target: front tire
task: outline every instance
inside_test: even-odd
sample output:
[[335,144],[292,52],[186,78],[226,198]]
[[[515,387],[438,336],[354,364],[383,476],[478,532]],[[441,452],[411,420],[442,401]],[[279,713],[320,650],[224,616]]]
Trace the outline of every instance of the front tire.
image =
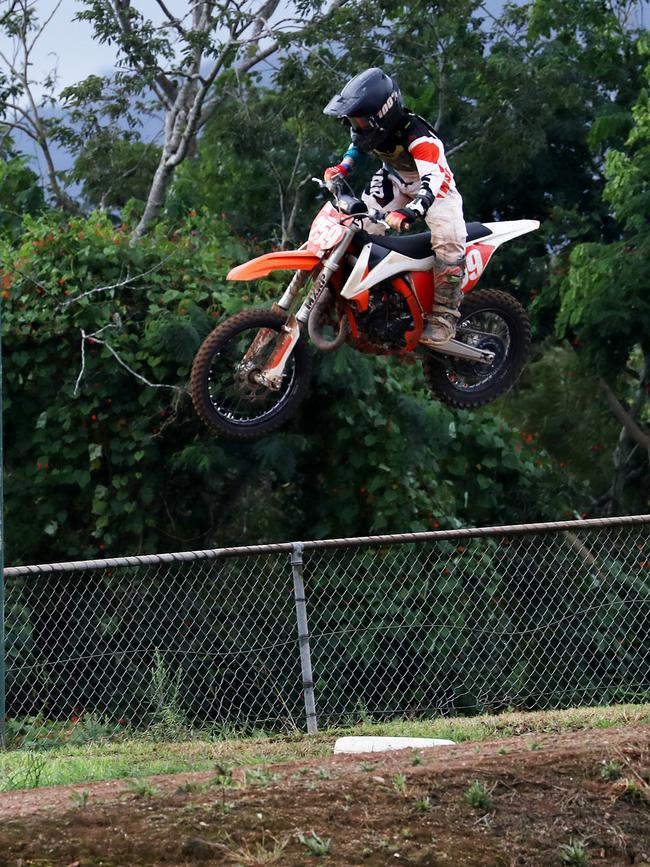
[[280,335],[286,320],[285,315],[259,310],[248,310],[231,317],[215,328],[202,344],[193,363],[191,377],[191,396],[197,414],[213,432],[231,439],[245,440],[260,437],[277,429],[293,415],[306,395],[309,381],[310,357],[305,341],[300,338],[287,362],[279,390],[273,390],[256,384],[251,375],[264,367],[277,342],[275,338],[262,348],[250,362],[250,370],[243,371],[242,364],[243,358],[260,329],[269,329]]
[[511,389],[518,380],[528,356],[531,339],[531,329],[527,312],[512,296],[499,290],[483,289],[470,293],[464,297],[460,307],[461,317],[457,328],[456,339],[495,353],[495,359],[489,366],[429,351],[423,362],[425,381],[436,399],[454,408],[466,409],[479,407],[494,400]]

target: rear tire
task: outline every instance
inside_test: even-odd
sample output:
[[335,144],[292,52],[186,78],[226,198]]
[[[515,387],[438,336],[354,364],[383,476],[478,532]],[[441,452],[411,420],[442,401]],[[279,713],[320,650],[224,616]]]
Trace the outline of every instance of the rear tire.
[[531,339],[531,328],[526,310],[510,295],[499,290],[483,289],[467,294],[461,303],[461,315],[455,339],[495,352],[495,359],[490,366],[429,351],[423,362],[425,379],[430,390],[437,399],[451,407],[463,409],[480,407],[494,400],[511,389],[518,380],[528,356]]
[[[301,338],[295,346],[286,365],[280,390],[276,391],[258,386],[247,376],[241,376],[239,365],[259,330],[266,327],[280,334],[287,318],[283,315],[261,310],[248,310],[231,317],[215,328],[202,344],[193,363],[191,377],[191,396],[197,414],[212,431],[227,438],[241,440],[254,439],[276,430],[296,412],[308,389],[310,368],[310,355],[305,341]],[[275,339],[261,350],[255,364],[255,371],[263,367],[276,343]]]

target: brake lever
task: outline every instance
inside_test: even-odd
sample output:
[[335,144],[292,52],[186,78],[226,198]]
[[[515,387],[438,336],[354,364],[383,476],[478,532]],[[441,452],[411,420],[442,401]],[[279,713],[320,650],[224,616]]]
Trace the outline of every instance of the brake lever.
[[331,193],[335,196],[342,191],[344,181],[338,181],[336,178],[331,181],[327,182],[319,178],[313,177],[311,180],[318,184],[321,190],[327,189]]
[[380,225],[389,230],[392,228],[385,220],[386,212],[377,210],[368,210],[367,217],[373,222]]

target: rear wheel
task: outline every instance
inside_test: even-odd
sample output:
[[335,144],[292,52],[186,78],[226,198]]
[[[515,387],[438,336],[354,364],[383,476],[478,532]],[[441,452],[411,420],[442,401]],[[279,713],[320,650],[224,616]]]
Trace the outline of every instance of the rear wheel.
[[528,355],[531,338],[530,323],[525,309],[510,295],[499,290],[485,289],[467,294],[461,304],[461,315],[455,338],[476,348],[492,351],[495,357],[489,365],[429,352],[423,363],[425,378],[434,396],[442,402],[456,408],[474,408],[489,403],[509,390],[518,380]]
[[[306,394],[309,380],[310,358],[308,349],[304,340],[299,340],[286,364],[279,390],[271,389],[255,381],[255,377],[264,367],[276,346],[286,320],[285,316],[267,311],[252,310],[240,313],[228,319],[211,332],[199,349],[193,364],[191,378],[191,393],[194,406],[199,416],[214,432],[232,439],[253,439],[277,429],[295,413]],[[244,359],[261,329],[267,329],[271,332],[269,341],[257,340],[261,347],[252,355]]]

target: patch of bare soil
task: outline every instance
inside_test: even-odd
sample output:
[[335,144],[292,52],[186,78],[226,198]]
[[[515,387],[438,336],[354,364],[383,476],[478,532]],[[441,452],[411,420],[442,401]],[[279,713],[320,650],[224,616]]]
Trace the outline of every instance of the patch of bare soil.
[[[295,867],[310,865],[417,865],[455,867],[513,867],[517,865],[621,865],[650,863],[650,725],[560,734],[527,736],[411,752],[337,757],[231,772],[220,767],[209,773],[150,778],[154,792],[127,786],[124,781],[12,793],[0,796],[0,867],[62,865],[70,867],[129,867],[133,865],[277,865]],[[474,784],[469,804],[468,788]]]

